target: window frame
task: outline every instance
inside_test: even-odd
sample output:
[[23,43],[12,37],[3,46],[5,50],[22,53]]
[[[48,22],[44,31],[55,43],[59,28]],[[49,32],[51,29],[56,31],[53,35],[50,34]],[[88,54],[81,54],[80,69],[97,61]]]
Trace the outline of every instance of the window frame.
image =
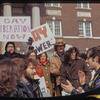
[[[90,4],[89,3],[87,3],[87,8],[85,8],[83,5],[84,5],[84,3],[77,3],[77,7],[76,7],[77,9],[92,9],[90,8]],[[80,7],[78,6],[78,4],[80,4]],[[85,3],[86,4],[86,3]]]
[[[62,25],[61,20],[56,20],[48,19],[47,18],[46,22],[48,25],[49,26],[48,22],[47,21],[51,21],[52,23],[52,31],[51,31],[54,35],[56,37],[61,37],[62,35]],[[60,30],[60,34],[58,35],[56,35],[55,30],[55,21],[59,21],[59,25],[60,29],[58,30]]]
[[[55,3],[45,3],[45,7],[61,7],[60,3],[58,3],[57,2],[58,6],[54,6]],[[46,4],[52,4],[50,6]]]
[[[92,37],[92,26],[91,22],[87,21],[83,22],[85,21],[78,21],[78,32],[79,36],[90,37]],[[89,23],[89,25],[90,31],[89,29],[90,33],[90,36],[87,36],[86,31],[86,23]],[[83,29],[83,35],[80,35],[79,32],[80,31],[79,27],[79,23],[82,23]]]
[[[19,15],[20,16],[24,16],[24,8],[22,7],[12,7],[12,15],[15,16]],[[21,12],[17,11],[19,12],[15,12],[16,9],[20,10],[19,9],[21,10]]]

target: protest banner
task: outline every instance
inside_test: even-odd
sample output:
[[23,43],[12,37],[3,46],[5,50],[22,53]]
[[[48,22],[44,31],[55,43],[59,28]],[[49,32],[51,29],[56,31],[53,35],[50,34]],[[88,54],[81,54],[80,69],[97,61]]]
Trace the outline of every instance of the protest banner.
[[39,85],[42,93],[47,93],[47,90],[45,81],[44,77],[42,77],[39,79],[40,83]]
[[33,28],[31,32],[33,40],[33,41],[32,45],[37,52],[37,56],[38,55],[49,50],[53,48],[53,45],[51,45],[55,43],[55,39],[54,36],[51,31],[48,25],[49,24],[44,24],[40,26],[34,29]]
[[31,30],[30,17],[23,17],[15,16],[17,17],[6,16],[2,16],[4,17],[0,17],[0,41],[3,41],[1,42],[6,41],[14,41],[23,42],[27,42],[29,37],[31,34]]

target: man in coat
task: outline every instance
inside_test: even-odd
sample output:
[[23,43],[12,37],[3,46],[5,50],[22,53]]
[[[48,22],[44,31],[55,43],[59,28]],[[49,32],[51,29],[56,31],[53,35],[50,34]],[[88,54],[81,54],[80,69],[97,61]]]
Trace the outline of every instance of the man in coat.
[[40,89],[38,80],[36,80],[35,81],[34,76],[36,72],[36,70],[35,69],[37,64],[36,61],[29,58],[28,59],[24,59],[21,63],[20,66],[22,75],[19,82],[17,84],[14,92],[12,96],[14,97],[23,98],[37,98],[42,97],[42,93]]
[[[100,87],[100,46],[97,47],[94,47],[88,50],[87,54],[87,58],[86,61],[89,65],[89,69],[91,70],[95,70],[96,73],[95,73],[92,83],[91,87],[90,88],[86,82],[86,76],[84,72],[79,70],[78,73],[79,79],[82,89],[86,92],[97,88]],[[67,80],[66,81],[67,85],[63,84],[61,84],[62,87],[65,92],[72,94],[79,94],[79,91],[76,90],[75,87],[73,87],[71,83]]]
[[62,89],[60,83],[60,70],[59,70],[63,61],[64,51],[65,45],[66,43],[62,40],[64,39],[57,39],[55,45],[54,43],[54,48],[56,52],[51,58],[50,65],[51,63],[50,67],[50,71],[53,77],[54,78],[56,78],[52,80],[55,80],[55,85],[54,90],[55,88],[56,94],[54,95],[59,96],[61,96],[61,93]]

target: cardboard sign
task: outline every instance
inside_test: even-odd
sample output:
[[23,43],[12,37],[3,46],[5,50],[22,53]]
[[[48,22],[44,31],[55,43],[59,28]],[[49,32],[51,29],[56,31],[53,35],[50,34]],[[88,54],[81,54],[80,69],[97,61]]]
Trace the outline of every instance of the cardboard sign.
[[23,42],[27,42],[29,37],[29,34],[31,34],[31,30],[30,17],[13,17],[5,16],[7,17],[4,16],[2,17],[0,17],[0,41],[14,41]]
[[55,43],[55,39],[54,36],[51,31],[48,25],[49,24],[45,24],[43,25],[38,27],[32,30],[31,32],[33,40],[33,41],[32,45],[37,52],[37,56],[38,55],[49,50],[53,48],[53,45],[51,45]]
[[42,93],[47,93],[47,90],[45,81],[44,77],[41,77],[39,81],[40,81],[40,85],[39,85]]

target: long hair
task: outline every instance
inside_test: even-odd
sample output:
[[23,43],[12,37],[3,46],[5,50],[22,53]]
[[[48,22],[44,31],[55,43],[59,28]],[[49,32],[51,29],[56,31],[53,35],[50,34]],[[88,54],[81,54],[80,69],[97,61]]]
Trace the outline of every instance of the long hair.
[[10,60],[15,63],[20,67],[20,71],[19,76],[21,77],[23,73],[21,70],[21,67],[20,66],[22,62],[24,59],[22,58],[14,58]]
[[87,53],[89,53],[89,57],[95,58],[97,55],[99,58],[99,60],[98,61],[100,65],[100,46],[95,46],[97,47],[93,47],[88,50]]
[[6,96],[4,95],[10,96],[13,92],[15,88],[16,83],[18,82],[20,78],[20,73],[19,75],[20,69],[20,67],[16,64],[10,60],[8,59],[4,59],[0,61],[0,96]]
[[29,50],[26,54],[26,56],[24,57],[28,58],[30,58],[28,57],[32,54],[30,53],[35,53],[36,57],[37,60],[37,52],[34,50]]
[[24,59],[20,65],[21,70],[22,74],[28,67],[29,63],[32,63],[36,68],[37,64],[36,60],[34,60],[30,58],[25,58],[27,59]]
[[79,55],[79,51],[76,47],[72,47],[70,48],[65,52],[64,57],[64,65],[68,65],[70,60],[71,53],[72,53],[74,49],[76,53],[76,58],[75,56],[76,60]]

